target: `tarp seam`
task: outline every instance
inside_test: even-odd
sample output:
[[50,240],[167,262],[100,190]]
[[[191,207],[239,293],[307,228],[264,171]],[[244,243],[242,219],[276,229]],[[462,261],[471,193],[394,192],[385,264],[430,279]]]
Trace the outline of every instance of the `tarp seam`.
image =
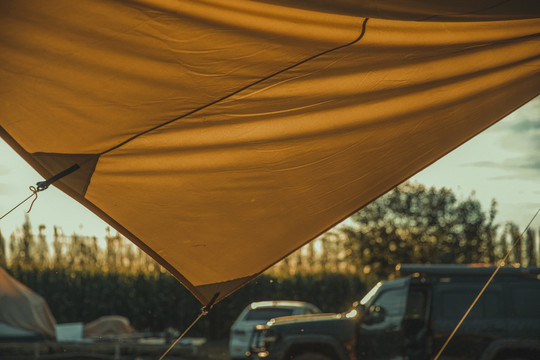
[[303,60],[278,71],[249,84],[231,93],[211,102],[199,107],[173,119],[165,122],[139,133],[116,145],[100,153],[99,155],[103,155],[117,149],[141,136],[165,126],[176,121],[191,115],[218,103],[219,103],[239,93],[265,81],[305,63],[315,59],[321,56],[353,45],[362,39],[366,31],[366,25],[369,18],[365,18],[362,24],[361,32],[357,38],[349,43],[332,48],[311,56]]

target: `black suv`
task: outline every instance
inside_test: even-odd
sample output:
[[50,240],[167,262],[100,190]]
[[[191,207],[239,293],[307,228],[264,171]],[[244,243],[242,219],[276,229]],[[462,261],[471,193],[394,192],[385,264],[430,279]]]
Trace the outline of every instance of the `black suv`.
[[[448,265],[403,265],[397,268],[403,278],[379,283],[347,313],[285,317],[271,320],[267,325],[257,327],[251,342],[251,358],[280,360],[377,359],[428,360],[436,355],[495,269],[491,267]],[[500,269],[493,281],[479,300],[439,359],[524,360],[540,360],[540,268],[515,268],[505,267]]]

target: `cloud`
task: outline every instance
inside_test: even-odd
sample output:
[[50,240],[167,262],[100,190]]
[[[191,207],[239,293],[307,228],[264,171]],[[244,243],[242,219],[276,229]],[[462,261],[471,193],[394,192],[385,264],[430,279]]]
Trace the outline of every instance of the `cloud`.
[[508,175],[506,176],[502,176],[492,177],[488,178],[488,180],[493,181],[502,180],[500,181],[510,180],[514,180],[515,178],[515,176]]
[[495,168],[500,169],[519,169],[540,170],[540,158],[533,156],[523,156],[516,158],[512,159],[508,159],[501,162],[489,161],[482,161],[465,163],[460,166],[467,167]]
[[540,121],[535,121],[527,119],[525,119],[513,125],[510,128],[516,132],[519,133],[537,130],[540,130]]
[[507,116],[504,121],[496,124],[491,128],[495,131],[506,131],[509,129],[515,132],[521,132],[539,128],[538,122],[540,115],[540,95],[523,106]]
[[[540,97],[537,97],[517,111],[501,122],[499,128],[495,129],[499,137],[499,146],[513,155],[512,157],[497,161],[482,161],[465,163],[464,166],[501,169],[509,172],[509,176],[526,180],[537,181],[540,185]],[[505,177],[503,174],[500,179]]]
[[507,121],[504,121],[501,129],[506,131],[509,130],[511,135],[526,136],[529,134],[538,134],[540,131],[540,97],[537,97],[507,117]]
[[[501,146],[505,149],[513,152],[517,152],[534,155],[538,157],[540,154],[540,127],[537,129],[531,130],[524,132],[508,131],[501,140]],[[537,122],[540,122],[540,114]]]
[[[531,154],[524,154],[521,156],[501,161],[479,161],[466,163],[459,165],[462,167],[474,168],[495,169],[504,171],[504,174],[496,176],[490,177],[489,180],[514,180],[518,179],[528,181],[533,181],[540,184],[540,157],[536,156],[536,152]],[[537,186],[540,190],[540,185]]]
[[524,157],[520,159],[512,164],[508,164],[508,167],[512,167],[512,166],[516,168],[527,169],[536,170],[540,171],[540,158],[531,156],[527,157]]
[[486,179],[492,181],[513,181],[517,180],[530,181],[536,183],[538,182],[538,173],[531,171],[518,171],[510,172],[509,170],[508,175],[493,176]]

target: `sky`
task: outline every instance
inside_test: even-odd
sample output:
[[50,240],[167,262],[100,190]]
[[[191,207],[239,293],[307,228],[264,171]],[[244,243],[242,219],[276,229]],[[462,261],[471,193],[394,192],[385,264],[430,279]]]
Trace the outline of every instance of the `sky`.
[[[473,192],[486,211],[489,207],[492,199],[496,199],[498,212],[495,222],[503,223],[511,220],[524,229],[540,207],[540,96],[525,105],[419,173],[410,179],[431,186],[451,188],[462,199],[466,198]],[[531,226],[540,227],[540,219],[536,218]]]
[[[452,189],[459,199],[464,199],[473,194],[481,203],[484,210],[488,210],[492,199],[496,199],[498,203],[497,223],[516,222],[522,230],[540,207],[540,96],[530,102],[413,177],[411,180],[439,188],[444,187]],[[38,225],[43,224],[47,227],[47,235],[52,236],[53,226],[60,226],[66,235],[76,232],[82,235],[96,236],[101,239],[106,233],[107,224],[81,205],[52,186],[40,194],[29,215],[35,232]],[[5,143],[0,139],[0,216],[31,194],[28,187],[43,179]],[[22,224],[31,202],[27,202],[0,221],[0,230],[6,238]],[[532,226],[537,229],[540,227],[540,218],[536,218]]]

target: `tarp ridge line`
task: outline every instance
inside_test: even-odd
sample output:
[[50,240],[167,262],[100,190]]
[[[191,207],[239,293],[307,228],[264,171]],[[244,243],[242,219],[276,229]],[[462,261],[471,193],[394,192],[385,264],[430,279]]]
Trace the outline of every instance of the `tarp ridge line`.
[[245,86],[231,93],[211,102],[197,108],[177,117],[139,133],[116,145],[98,154],[100,155],[104,155],[128,143],[141,136],[165,126],[176,121],[191,115],[218,103],[219,103],[239,93],[256,85],[305,63],[324,55],[353,45],[362,39],[366,31],[367,22],[370,18],[365,18],[363,22],[361,31],[358,37],[352,41],[348,43],[332,48],[311,56],[303,60],[278,71],[271,74]]

